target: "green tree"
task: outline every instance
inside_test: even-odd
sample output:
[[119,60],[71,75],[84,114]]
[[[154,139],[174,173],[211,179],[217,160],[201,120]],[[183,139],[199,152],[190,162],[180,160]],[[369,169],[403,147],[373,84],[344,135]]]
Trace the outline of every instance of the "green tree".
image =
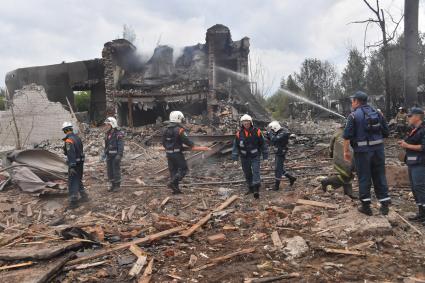
[[0,111],[4,111],[5,110],[6,98],[6,90],[4,88],[0,87]]
[[90,98],[91,92],[89,91],[77,91],[79,92],[75,92],[75,103],[76,111],[79,112],[89,111],[90,107]]
[[286,82],[286,88],[290,91],[297,93],[300,93],[301,91],[301,89],[298,84],[294,78],[298,77],[297,76],[297,74],[294,74],[294,76],[290,75],[288,75]]
[[366,73],[366,87],[368,94],[376,96],[385,94],[385,83],[384,79],[383,60],[382,54],[378,52],[373,52],[369,60]]
[[365,68],[366,64],[365,59],[357,49],[354,48],[349,51],[349,56],[348,60],[347,65],[342,73],[341,82],[341,87],[343,88],[345,95],[350,95],[354,92],[358,90],[365,90],[366,84],[365,72]]

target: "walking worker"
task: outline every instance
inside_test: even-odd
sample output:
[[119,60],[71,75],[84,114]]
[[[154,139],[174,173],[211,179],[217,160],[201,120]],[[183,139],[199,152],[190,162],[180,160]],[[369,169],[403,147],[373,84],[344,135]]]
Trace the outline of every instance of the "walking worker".
[[116,191],[120,189],[121,179],[121,161],[123,156],[124,150],[124,133],[118,129],[118,125],[117,120],[113,117],[108,117],[104,122],[107,127],[107,131],[105,135],[105,143],[104,154],[106,158],[108,181],[109,179],[110,185],[107,191]]
[[[66,136],[63,138],[64,144],[63,151],[64,149],[64,154],[67,158],[68,170],[68,180],[69,202],[69,208],[74,208],[78,207],[79,202],[85,202],[89,200],[88,194],[87,194],[82,181],[83,176],[84,164],[84,156],[83,145],[81,140],[79,136],[75,134],[73,130],[73,126],[71,122],[63,122],[62,129]],[[80,200],[78,197],[79,194]]]
[[[334,175],[321,180],[322,189],[325,193],[328,186],[332,186],[332,188],[336,189],[343,186],[344,194],[354,199],[352,187],[352,183],[354,176],[354,166],[353,162],[348,162],[344,160],[344,152],[343,145],[344,141],[342,137],[345,125],[341,124],[331,139],[329,149],[329,155],[333,160],[333,164],[335,171],[338,173]],[[352,150],[350,146],[350,153]]]
[[350,144],[353,149],[355,163],[359,184],[359,197],[361,204],[359,211],[370,216],[373,214],[370,206],[371,202],[371,194],[370,189],[373,182],[376,197],[381,205],[380,210],[383,215],[387,215],[389,211],[390,198],[388,194],[388,187],[386,179],[385,170],[384,138],[388,137],[389,133],[388,125],[383,115],[367,104],[368,95],[360,90],[350,97],[353,111],[348,117],[345,129],[343,134],[344,142],[344,158],[347,162],[351,162]]
[[236,161],[240,155],[242,167],[248,187],[247,195],[253,193],[254,198],[258,199],[261,185],[260,168],[260,155],[262,155],[264,160],[268,160],[268,150],[267,145],[260,129],[254,127],[251,115],[245,114],[240,118],[241,126],[236,134],[233,145],[232,154],[232,159]]
[[407,114],[404,108],[403,107],[399,107],[398,112],[396,115],[395,119],[396,121],[396,132],[399,138],[404,138],[405,134],[406,135],[408,127],[408,123]]
[[410,218],[408,220],[422,222],[425,226],[425,133],[424,116],[424,112],[421,108],[413,107],[408,114],[408,124],[413,127],[413,130],[407,135],[405,139],[398,142],[401,147],[406,150],[405,162],[408,167],[408,171],[413,195],[418,208],[418,214]]
[[284,163],[287,151],[288,151],[288,144],[290,135],[287,129],[281,126],[278,121],[272,121],[268,126],[269,131],[268,131],[266,136],[270,143],[275,149],[275,184],[273,190],[278,191],[280,187],[280,182],[283,176],[289,179],[290,186],[291,188],[297,179],[291,175],[285,170]]
[[173,194],[180,194],[182,193],[179,187],[179,183],[184,177],[188,171],[188,167],[183,152],[184,148],[183,144],[191,148],[194,146],[194,143],[189,139],[185,129],[181,124],[184,120],[184,116],[182,112],[178,111],[172,111],[169,116],[169,123],[164,131],[162,141],[163,146],[165,149],[168,162],[168,167],[170,174],[170,180],[167,186],[171,189]]

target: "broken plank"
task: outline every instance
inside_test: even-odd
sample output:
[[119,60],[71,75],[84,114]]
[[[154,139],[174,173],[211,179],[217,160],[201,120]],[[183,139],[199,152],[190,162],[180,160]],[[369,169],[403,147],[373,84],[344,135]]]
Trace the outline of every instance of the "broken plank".
[[142,276],[138,281],[138,283],[149,283],[152,277],[153,265],[154,259],[152,258],[149,262]]
[[[210,220],[212,216],[212,212],[210,212],[202,218],[195,224],[192,227],[181,233],[181,236],[185,237],[189,237],[198,229],[205,224]],[[234,195],[233,195],[220,205],[212,211],[215,212],[225,209],[227,207],[237,199],[238,199],[238,196]]]
[[129,249],[136,257],[140,257],[145,256],[145,255],[142,249],[141,249],[136,245],[131,245],[129,248]]
[[160,207],[160,208],[164,207],[167,203],[169,201],[170,197],[167,197],[161,202]]
[[361,252],[355,251],[353,251],[342,249],[324,248],[324,251],[328,253],[332,253],[339,254],[349,255],[364,256],[365,254]]
[[11,265],[2,266],[0,267],[0,271],[5,270],[13,269],[21,267],[29,266],[35,263],[31,261],[27,261],[29,262],[25,262]]
[[283,209],[279,207],[275,206],[271,206],[266,208],[267,210],[271,210],[281,214],[285,216],[288,216],[288,212],[287,212]]
[[370,240],[371,241],[368,241],[354,245],[349,248],[351,250],[360,250],[364,248],[372,246],[372,245],[376,243],[375,242]]
[[58,244],[53,243],[46,245],[38,246],[24,247],[4,248],[0,249],[0,260],[11,260],[34,259],[41,260],[53,258],[67,251],[80,248],[82,245],[81,241],[77,242],[73,241],[71,242],[66,242]]
[[264,283],[282,281],[280,280],[287,279],[296,278],[300,277],[300,274],[298,273],[289,273],[291,274],[287,274],[270,277],[256,278],[246,278],[244,281],[244,283]]
[[424,234],[419,230],[417,228],[404,218],[398,213],[396,211],[392,210],[399,218],[414,230],[420,235],[422,236]]
[[275,247],[280,248],[284,247],[283,246],[282,242],[279,235],[277,231],[273,231],[271,235],[271,238]]
[[81,270],[89,268],[94,267],[100,266],[108,262],[109,261],[101,261],[97,262],[78,265],[72,266],[68,266],[64,267],[63,271],[77,270]]
[[129,210],[127,214],[127,218],[130,222],[131,220],[133,215],[137,207],[137,205],[132,205]]
[[33,216],[33,212],[30,204],[28,204],[27,207],[27,217],[32,217]]
[[314,201],[303,199],[298,199],[297,202],[297,204],[307,205],[319,207],[331,209],[337,209],[339,206],[336,204],[327,203],[323,202]]
[[218,233],[220,234],[216,234],[214,235],[208,236],[208,241],[211,245],[212,244],[216,242],[224,241],[226,238],[226,236],[222,233]]
[[146,262],[147,258],[146,256],[141,256],[137,258],[137,260],[132,267],[129,272],[129,276],[132,277],[136,277],[141,271]]
[[126,219],[126,214],[124,208],[121,213],[121,221],[125,221]]
[[255,252],[255,248],[248,248],[246,249],[238,250],[238,251],[228,254],[224,256],[219,257],[209,260],[209,263],[206,264],[192,270],[196,272],[202,270],[215,265],[219,263],[223,262],[234,257],[241,255],[243,255]]
[[83,257],[70,261],[67,265],[73,265],[92,259],[107,255],[113,252],[129,248],[132,245],[140,245],[152,242],[163,238],[177,233],[185,229],[182,225],[174,228],[163,231],[138,239],[131,241],[131,242],[119,244],[113,247],[98,251]]

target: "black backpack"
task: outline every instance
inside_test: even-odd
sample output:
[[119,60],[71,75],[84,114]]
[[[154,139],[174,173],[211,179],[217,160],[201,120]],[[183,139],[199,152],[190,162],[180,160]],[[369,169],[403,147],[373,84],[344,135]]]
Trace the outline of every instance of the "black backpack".
[[374,109],[369,107],[370,111],[368,111],[363,108],[362,107],[362,112],[363,112],[365,119],[366,127],[366,132],[370,133],[371,134],[378,134],[382,132],[382,118],[380,113]]

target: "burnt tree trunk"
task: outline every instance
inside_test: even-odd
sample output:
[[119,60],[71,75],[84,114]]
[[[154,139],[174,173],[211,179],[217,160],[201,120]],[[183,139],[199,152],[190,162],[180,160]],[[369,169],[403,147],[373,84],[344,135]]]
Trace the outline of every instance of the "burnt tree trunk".
[[422,105],[422,97],[418,97],[417,91],[418,79],[418,62],[419,58],[418,49],[418,16],[419,0],[405,0],[404,35],[405,38],[404,43],[404,85],[405,107],[411,107],[418,104],[418,103]]

